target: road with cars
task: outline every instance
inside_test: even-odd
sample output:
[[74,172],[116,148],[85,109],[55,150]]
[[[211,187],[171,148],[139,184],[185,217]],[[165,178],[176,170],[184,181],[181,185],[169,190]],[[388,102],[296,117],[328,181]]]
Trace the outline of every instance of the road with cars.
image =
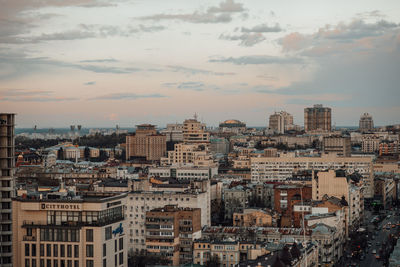
[[374,267],[379,267],[384,266],[384,261],[381,259],[376,259],[381,257],[381,251],[386,249],[383,244],[387,243],[390,234],[395,234],[400,226],[396,225],[400,223],[398,213],[398,211],[391,211],[387,212],[385,217],[380,223],[375,226],[371,223],[371,219],[374,217],[370,211],[366,211],[364,225],[368,229],[367,233],[368,232],[373,234],[367,234],[368,246],[364,250],[363,256],[359,260],[350,259],[346,266]]

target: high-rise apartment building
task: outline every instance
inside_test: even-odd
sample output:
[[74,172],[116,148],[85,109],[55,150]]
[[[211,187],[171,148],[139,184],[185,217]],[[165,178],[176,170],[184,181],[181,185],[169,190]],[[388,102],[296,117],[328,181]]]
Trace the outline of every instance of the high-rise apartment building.
[[15,186],[14,183],[14,171],[15,161],[14,157],[15,151],[14,129],[15,125],[15,114],[5,113],[0,113],[0,195],[1,208],[0,227],[0,266],[7,267],[12,267],[12,215],[11,208],[12,204],[11,199],[14,195]]
[[206,132],[206,126],[205,124],[200,122],[195,119],[188,119],[184,121],[183,128],[183,141],[186,143],[209,143],[210,139],[210,136],[208,132]]
[[169,265],[178,266],[193,262],[193,241],[201,237],[201,224],[200,220],[201,216],[201,210],[198,208],[180,208],[176,205],[166,205],[166,206],[146,212],[146,248],[149,253],[163,256],[167,258],[169,262]]
[[305,108],[304,111],[304,128],[305,132],[316,131],[331,131],[331,108],[325,107],[324,108],[321,104],[317,104],[312,107]]
[[269,128],[270,130],[275,132],[276,133],[283,134],[289,127],[293,126],[293,116],[285,111],[280,111],[282,112],[276,112],[269,117]]
[[364,114],[360,116],[359,125],[359,131],[369,131],[373,130],[374,126],[373,119],[371,115],[367,113],[364,113]]
[[157,134],[157,132],[154,125],[147,124],[137,125],[135,134],[126,136],[126,159],[128,160],[135,157],[144,158],[147,160],[160,160],[161,157],[165,156],[166,150],[166,135]]
[[124,214],[127,194],[104,193],[92,192],[77,196],[63,192],[40,195],[36,193],[32,195],[22,195],[14,199],[12,203],[13,209],[13,265],[20,267],[39,267],[43,266],[62,267],[105,267],[112,266],[127,267],[127,247],[126,228]]

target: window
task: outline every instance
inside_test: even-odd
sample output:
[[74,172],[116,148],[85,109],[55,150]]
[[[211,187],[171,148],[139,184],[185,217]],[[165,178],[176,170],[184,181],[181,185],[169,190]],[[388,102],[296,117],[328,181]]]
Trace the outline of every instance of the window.
[[94,264],[93,260],[86,260],[86,267],[94,267]]
[[123,250],[123,238],[120,238],[119,241],[119,250]]
[[53,247],[53,255],[54,257],[58,257],[58,244],[54,244]]
[[46,261],[46,267],[51,267],[51,261],[52,260],[48,259]]
[[117,241],[115,238],[114,246],[114,250],[116,253],[118,249],[117,248]]
[[[40,256],[43,257],[44,255],[44,244],[40,244]],[[43,265],[44,267],[44,262]]]
[[86,245],[86,257],[93,257],[93,245]]
[[53,261],[53,267],[58,267],[58,260],[56,259],[54,260]]
[[25,267],[30,267],[30,260],[29,259],[25,259]]
[[47,257],[51,257],[51,244],[46,244],[46,255]]
[[44,259],[40,259],[40,267],[45,267],[44,263]]
[[27,233],[27,236],[32,236],[32,228],[27,227],[29,228],[26,229]]
[[30,250],[29,244],[25,244],[25,256],[29,256],[30,252],[29,254]]
[[80,261],[76,260],[74,262],[74,267],[79,267],[79,262]]
[[68,260],[67,263],[67,267],[72,267],[72,260]]
[[119,265],[117,263],[117,255],[116,253],[114,258],[115,266]]
[[[67,257],[72,257],[72,245],[67,245]],[[71,262],[71,267],[72,267],[72,263]]]
[[93,229],[87,229],[86,232],[86,242],[93,242]]
[[107,256],[106,255],[106,245],[104,242],[103,247],[103,257]]
[[65,257],[65,245],[60,245],[60,255],[61,257]]
[[74,245],[74,257],[77,258],[79,257],[79,246],[78,245]]
[[105,259],[103,259],[103,267],[107,267],[107,260]]
[[[32,259],[32,267],[36,267],[36,259]],[[32,246],[33,246],[33,245],[32,244]],[[36,256],[36,253],[35,254]]]
[[105,229],[105,239],[108,240],[112,238],[112,230],[111,226],[107,227]]
[[119,254],[119,263],[120,265],[124,263],[124,261],[123,252],[122,252],[120,253]]
[[[32,251],[31,255],[34,256],[36,256],[36,244],[32,244],[32,248],[31,246]],[[33,267],[33,261],[32,263],[32,267]],[[36,267],[36,263],[35,261],[35,265]]]

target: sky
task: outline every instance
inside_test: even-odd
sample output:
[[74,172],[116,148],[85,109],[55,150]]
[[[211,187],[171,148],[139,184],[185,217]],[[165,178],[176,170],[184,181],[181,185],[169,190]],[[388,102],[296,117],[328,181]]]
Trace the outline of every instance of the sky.
[[266,126],[272,112],[284,110],[292,114],[296,124],[303,125],[304,108],[316,104],[332,107],[332,122],[339,126],[357,125],[361,114],[368,112],[373,116],[375,125],[400,124],[400,0],[338,0],[332,1],[310,0],[299,1],[231,0],[68,0],[0,0],[0,112],[16,112],[17,127],[66,127],[79,124],[85,127],[130,127],[142,123],[151,123],[163,127],[168,123],[180,122],[197,114],[200,120],[213,127],[228,119],[238,119],[250,126]]

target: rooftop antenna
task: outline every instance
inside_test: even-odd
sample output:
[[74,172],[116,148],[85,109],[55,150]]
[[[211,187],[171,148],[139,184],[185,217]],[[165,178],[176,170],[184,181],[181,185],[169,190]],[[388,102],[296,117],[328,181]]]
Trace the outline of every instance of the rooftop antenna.
[[194,115],[194,118],[196,121],[198,116],[196,112]]

